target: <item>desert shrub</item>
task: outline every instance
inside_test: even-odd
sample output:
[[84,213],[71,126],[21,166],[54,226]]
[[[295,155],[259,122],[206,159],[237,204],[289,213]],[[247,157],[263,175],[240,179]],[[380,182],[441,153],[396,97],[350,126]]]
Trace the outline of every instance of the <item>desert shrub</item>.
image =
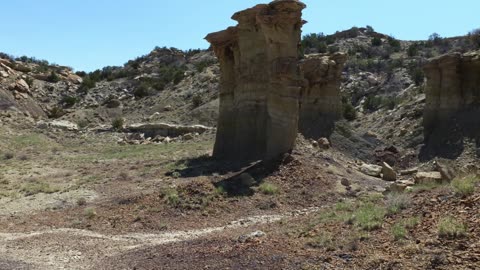
[[87,208],[85,208],[84,213],[85,217],[89,219],[92,219],[97,216],[97,212],[96,212],[95,208],[89,207]]
[[388,42],[391,47],[392,47],[395,52],[399,52],[401,49],[401,45],[400,41],[396,39],[393,37],[388,37]]
[[211,66],[216,62],[212,60],[204,60],[206,61],[202,61],[195,63],[195,67],[198,72],[203,72],[207,67]]
[[136,98],[143,98],[151,95],[150,86],[150,84],[143,82],[142,82],[134,89],[133,93]]
[[84,198],[78,198],[76,202],[77,205],[79,206],[83,206],[87,204],[87,200]]
[[460,238],[466,236],[467,232],[467,229],[465,225],[461,222],[450,216],[448,217],[443,218],[439,221],[438,228],[438,235],[441,237],[454,239],[456,238]]
[[409,57],[413,57],[418,55],[419,49],[418,45],[415,43],[414,43],[410,45],[407,50],[407,53]]
[[70,96],[65,96],[61,98],[60,105],[61,103],[64,107],[68,108],[72,107],[77,103],[78,99],[76,97]]
[[192,103],[195,108],[200,106],[203,102],[203,98],[201,94],[197,94],[192,97]]
[[86,93],[88,90],[96,87],[96,82],[89,76],[85,76],[83,79],[82,83],[78,89],[77,91],[81,93]]
[[471,43],[475,46],[479,48],[480,48],[480,28],[473,30],[468,34],[468,37]]
[[480,182],[480,178],[474,175],[463,177],[458,177],[453,180],[451,184],[457,196],[466,197],[472,195],[475,191],[475,187],[478,182]]
[[53,119],[59,118],[67,113],[65,111],[62,107],[58,106],[53,106],[48,112],[48,117],[51,118],[55,118]]
[[12,152],[8,152],[3,155],[4,160],[9,160],[14,158],[14,154]]
[[402,210],[406,209],[410,204],[411,203],[410,198],[407,194],[399,193],[389,193],[386,200],[386,205],[387,211],[388,213],[393,214],[397,213]]
[[167,204],[168,204],[175,207],[179,205],[180,201],[180,198],[178,193],[176,189],[170,188],[169,188],[162,191],[162,195],[164,198]]
[[111,125],[113,130],[117,130],[118,131],[123,129],[125,122],[123,118],[119,117],[118,117],[114,119],[113,118]]
[[372,38],[371,42],[372,46],[380,46],[382,45],[382,41],[380,37],[376,37]]
[[329,46],[328,48],[328,52],[330,53],[334,53],[339,52],[340,48],[337,46]]
[[391,230],[395,240],[397,241],[405,239],[407,234],[407,231],[404,225],[400,223],[397,223],[393,225]]
[[322,231],[315,237],[312,241],[308,242],[308,245],[314,248],[324,248],[329,251],[331,251],[335,250],[335,243],[334,238],[332,234],[328,232]]
[[351,121],[355,120],[357,117],[357,113],[355,107],[349,102],[345,102],[347,103],[343,103],[343,116],[346,120]]
[[371,231],[379,228],[382,226],[384,217],[386,212],[384,208],[377,205],[373,203],[366,203],[359,207],[354,213],[355,219],[354,223],[359,227],[364,230]]
[[61,79],[55,71],[51,71],[49,76],[47,77],[47,81],[52,83],[56,83],[60,81]]
[[411,68],[410,74],[416,86],[419,86],[423,84],[425,79],[425,74],[421,68],[417,67],[412,69]]
[[363,108],[366,110],[371,111],[375,111],[379,109],[381,107],[382,103],[382,98],[378,96],[370,95],[368,96],[367,96],[363,105]]
[[26,196],[29,196],[34,195],[40,193],[44,193],[49,194],[54,193],[60,191],[59,189],[51,186],[48,183],[35,181],[31,181],[23,185],[20,191],[25,193]]
[[32,77],[28,76],[25,78],[25,82],[30,86],[28,87],[32,87],[33,85],[34,79]]
[[279,192],[279,188],[275,185],[270,183],[263,183],[259,186],[259,190],[264,194],[269,195],[274,195],[278,193]]
[[381,105],[381,106],[386,108],[390,110],[392,110],[396,107],[398,103],[398,99],[394,97],[389,96],[387,97],[382,98]]

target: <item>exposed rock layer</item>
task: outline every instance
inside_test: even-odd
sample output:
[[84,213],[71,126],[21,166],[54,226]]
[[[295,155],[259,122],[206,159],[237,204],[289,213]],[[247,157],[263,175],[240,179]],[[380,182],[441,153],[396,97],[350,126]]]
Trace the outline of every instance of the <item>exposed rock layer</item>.
[[220,112],[217,136],[214,151],[214,157],[240,160],[267,159],[275,157],[292,149],[297,134],[299,109],[299,97],[301,89],[301,79],[298,67],[298,46],[301,36],[301,27],[304,23],[301,18],[302,12],[305,5],[298,1],[284,0],[261,5],[236,13],[232,18],[239,22],[238,26],[219,32],[208,35],[206,39],[212,44],[221,66],[222,76],[220,95]]
[[301,61],[300,65],[305,81],[305,85],[302,91],[300,103],[299,131],[305,136],[317,139],[321,137],[329,137],[333,131],[334,127],[334,122],[342,117],[342,106],[339,88],[340,88],[342,71],[347,58],[346,54],[342,53],[336,53],[332,55],[324,54],[308,55],[305,59]]
[[220,158],[241,161],[273,158],[292,149],[298,130],[308,137],[318,138],[328,137],[333,129],[334,121],[341,116],[341,104],[339,88],[341,73],[347,55],[339,53],[332,55],[313,55],[299,62],[299,45],[301,37],[301,28],[304,23],[301,18],[305,5],[299,1],[289,0],[278,0],[268,4],[258,5],[252,8],[234,14],[233,19],[239,21],[238,25],[219,32],[209,34],[206,38],[212,45],[220,63],[222,73],[221,84],[219,117],[217,135],[213,156]]
[[432,59],[424,68],[427,77],[426,98],[426,106],[424,116],[425,140],[427,145],[425,155],[430,156],[438,155],[449,157],[455,157],[459,155],[463,149],[463,137],[471,137],[477,140],[477,145],[480,138],[480,51],[476,51],[464,54],[454,53],[445,55]]

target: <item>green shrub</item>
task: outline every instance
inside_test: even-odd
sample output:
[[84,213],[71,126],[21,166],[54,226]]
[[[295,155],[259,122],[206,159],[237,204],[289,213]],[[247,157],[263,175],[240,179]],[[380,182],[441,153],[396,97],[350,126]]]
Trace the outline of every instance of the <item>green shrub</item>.
[[63,108],[62,108],[59,106],[54,106],[49,110],[48,115],[49,118],[55,118],[53,119],[59,118],[64,115],[66,114],[66,113]]
[[418,86],[422,85],[425,79],[425,75],[422,69],[417,67],[418,68],[414,68],[410,73],[412,74],[410,74],[412,78],[415,83],[416,86]]
[[395,52],[399,52],[401,49],[401,45],[400,41],[392,37],[388,37],[388,42],[391,47],[392,47]]
[[269,195],[274,195],[278,193],[279,192],[279,188],[276,185],[268,183],[263,183],[259,186],[259,190],[264,194]]
[[454,179],[451,183],[452,186],[457,196],[466,197],[472,195],[475,191],[475,187],[478,182],[480,182],[480,178],[474,175],[469,175],[471,176],[462,177],[458,177]]
[[392,226],[392,235],[393,235],[395,240],[397,241],[405,239],[407,234],[407,231],[403,224],[402,224],[397,223]]
[[55,71],[51,71],[50,75],[47,77],[47,81],[52,83],[56,83],[60,81],[61,79]]
[[29,196],[34,195],[40,193],[44,193],[48,194],[53,193],[60,191],[59,189],[51,186],[48,183],[36,181],[32,181],[23,185],[22,189],[21,187],[21,192],[24,192],[26,196]]
[[5,161],[6,160],[9,160],[14,158],[14,154],[12,152],[8,152],[6,153],[5,153],[3,157]]
[[399,193],[391,193],[387,195],[386,204],[387,209],[388,213],[393,214],[397,213],[402,210],[406,209],[410,204],[411,202],[410,198],[407,194]]
[[201,94],[197,94],[193,96],[192,101],[193,105],[195,108],[200,106],[203,102],[203,98]]
[[134,96],[137,98],[143,98],[151,95],[150,86],[148,83],[142,82],[141,82],[139,86],[137,86],[133,92]]
[[354,212],[355,220],[356,225],[364,230],[371,231],[379,228],[382,226],[384,217],[386,212],[384,208],[376,205],[372,203],[366,203],[360,207]]
[[367,96],[363,105],[363,108],[366,110],[371,111],[375,111],[379,109],[381,107],[382,103],[382,98],[377,96],[372,95],[368,95],[370,96]]
[[84,214],[88,219],[92,219],[97,216],[96,210],[94,208],[90,207],[86,208],[85,207]]
[[350,103],[343,103],[343,116],[346,120],[351,121],[355,120],[357,117],[357,112],[354,106]]
[[195,67],[198,72],[203,72],[207,67],[211,66],[216,62],[212,60],[204,60],[206,61],[202,61],[195,63]]
[[372,46],[380,46],[382,45],[382,41],[380,37],[374,37],[371,41]]
[[124,125],[124,119],[120,117],[113,119],[111,125],[112,125],[112,129],[118,131],[123,129]]
[[440,237],[451,238],[451,239],[460,238],[466,236],[467,233],[467,229],[465,225],[454,218],[449,216],[441,219],[438,225],[438,234]]
[[25,80],[25,82],[30,86],[28,87],[33,87],[33,85],[34,79],[32,77],[28,76],[27,76]]
[[415,44],[410,45],[407,51],[407,53],[409,57],[413,57],[417,56],[419,51],[418,46],[418,45],[414,43]]
[[82,83],[78,89],[78,92],[82,93],[86,93],[88,90],[96,87],[96,82],[89,77],[91,76],[85,76],[83,79]]
[[162,194],[168,204],[175,207],[179,205],[180,201],[180,198],[176,189],[170,188],[163,190]]
[[72,107],[77,103],[78,99],[76,97],[70,96],[65,96],[61,99],[60,104],[61,104],[65,107],[68,108]]

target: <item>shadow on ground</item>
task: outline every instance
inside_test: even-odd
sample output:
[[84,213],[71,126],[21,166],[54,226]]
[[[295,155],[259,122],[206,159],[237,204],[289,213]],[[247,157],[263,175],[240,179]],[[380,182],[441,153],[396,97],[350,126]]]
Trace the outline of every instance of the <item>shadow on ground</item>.
[[277,171],[280,165],[288,163],[292,160],[288,153],[285,157],[270,161],[258,161],[242,163],[235,163],[219,160],[207,155],[194,158],[189,158],[178,161],[176,167],[182,168],[171,171],[166,173],[167,176],[173,176],[181,178],[191,178],[203,176],[207,176],[211,178],[213,185],[218,188],[220,187],[230,196],[250,196],[254,194],[252,187],[260,185],[266,177]]

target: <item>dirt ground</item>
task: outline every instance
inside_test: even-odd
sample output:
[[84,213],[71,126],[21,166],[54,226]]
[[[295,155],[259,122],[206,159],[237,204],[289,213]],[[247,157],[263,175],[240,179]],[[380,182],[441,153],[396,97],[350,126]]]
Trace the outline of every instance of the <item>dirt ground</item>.
[[[398,198],[382,194],[387,183],[380,179],[367,176],[356,170],[356,158],[343,150],[349,146],[345,143],[324,151],[317,148],[300,138],[294,152],[273,164],[255,163],[250,166],[237,167],[209,158],[213,144],[213,134],[204,134],[192,140],[165,144],[120,145],[116,142],[123,134],[86,132],[74,133],[59,131],[2,127],[0,134],[2,157],[0,164],[0,269],[476,269],[480,268],[479,192],[462,199],[453,196],[451,186],[424,187]],[[466,229],[465,233],[455,238],[440,237],[438,231],[439,222],[449,214],[462,221]],[[393,229],[406,222],[404,233],[395,233]],[[361,219],[365,213],[368,219],[366,223]],[[391,211],[391,205],[402,207]],[[378,211],[383,214],[375,220]]]

